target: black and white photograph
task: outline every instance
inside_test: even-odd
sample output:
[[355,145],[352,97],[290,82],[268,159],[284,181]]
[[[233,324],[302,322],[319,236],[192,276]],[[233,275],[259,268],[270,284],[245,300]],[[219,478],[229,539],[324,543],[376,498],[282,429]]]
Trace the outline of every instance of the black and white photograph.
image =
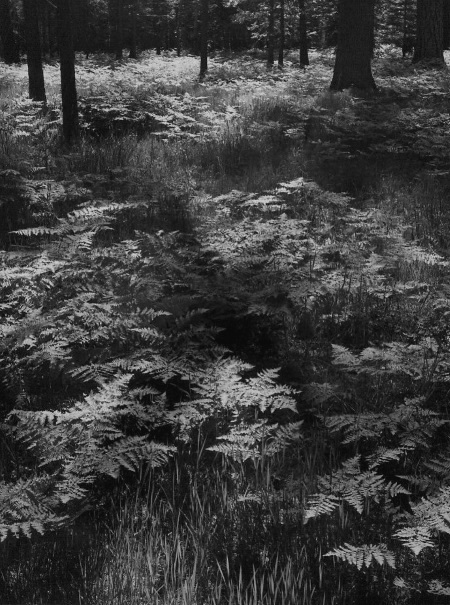
[[450,0],[0,0],[0,605],[449,605],[450,589]]

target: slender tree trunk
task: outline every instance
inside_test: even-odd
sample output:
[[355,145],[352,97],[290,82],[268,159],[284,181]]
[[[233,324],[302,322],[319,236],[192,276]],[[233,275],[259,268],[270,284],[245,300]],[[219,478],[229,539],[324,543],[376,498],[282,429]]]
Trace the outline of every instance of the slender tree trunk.
[[374,10],[374,0],[339,0],[339,21],[338,40],[333,78],[330,86],[331,90],[341,90],[352,87],[366,91],[375,91],[376,87],[371,70],[371,60],[373,49]]
[[164,35],[165,43],[165,50],[168,51],[170,50],[171,46],[170,25],[169,19],[169,15],[166,15],[165,22],[165,37]]
[[281,70],[284,65],[285,36],[285,0],[280,0],[280,21],[279,25],[280,29],[279,42],[278,62],[278,66]]
[[79,48],[81,50],[88,56],[90,51],[90,18],[88,0],[79,0],[76,23],[78,31],[77,35]]
[[66,143],[70,145],[79,133],[78,109],[75,76],[75,57],[73,39],[72,22],[72,0],[57,0],[57,12],[58,42],[60,58],[61,84],[62,107],[63,119],[63,133]]
[[209,13],[209,0],[202,0],[201,9],[201,47],[200,52],[201,56],[200,61],[200,79],[203,79],[207,71],[208,67],[208,47]]
[[267,41],[267,67],[270,68],[274,65],[274,60],[275,32],[275,0],[269,0],[268,26]]
[[20,58],[19,51],[11,20],[10,4],[9,0],[0,0],[0,37],[2,45],[2,53],[5,63],[10,64],[19,62]]
[[444,50],[448,50],[450,47],[450,0],[444,0],[443,28],[443,46]]
[[181,57],[181,13],[181,0],[179,0],[175,10],[176,12],[176,45],[177,57]]
[[305,5],[305,0],[298,0],[299,12],[299,26],[300,48],[300,67],[304,67],[309,65],[308,46],[307,23]]
[[161,39],[162,36],[161,32],[161,28],[160,17],[157,17],[156,24],[155,23],[156,41],[156,53],[158,56],[161,55],[162,42]]
[[38,19],[37,6],[35,0],[23,0],[23,4],[25,31],[29,85],[29,97],[34,100],[46,103],[46,98],[43,69]]
[[50,56],[50,50],[49,27],[49,8],[47,3],[42,3],[41,1],[40,6],[39,16],[41,35],[41,51],[43,57]]
[[402,50],[402,54],[404,58],[408,52],[408,0],[403,0],[403,31]]
[[115,52],[115,58],[120,61],[123,57],[123,32],[124,10],[123,0],[115,0],[115,7],[114,16],[115,20],[114,24],[115,44],[114,42]]
[[445,65],[443,53],[443,37],[444,5],[443,0],[418,0],[417,5],[417,21],[415,50],[413,58],[413,63],[422,62],[432,67]]
[[138,4],[138,0],[133,0],[130,6],[130,11],[131,33],[130,50],[129,57],[132,59],[137,59],[137,22]]

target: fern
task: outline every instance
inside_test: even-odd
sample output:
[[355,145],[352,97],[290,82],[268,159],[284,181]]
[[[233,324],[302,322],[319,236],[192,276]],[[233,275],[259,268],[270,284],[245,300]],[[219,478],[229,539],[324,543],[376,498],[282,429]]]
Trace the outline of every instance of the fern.
[[432,539],[431,532],[429,529],[422,527],[414,527],[412,528],[406,528],[398,530],[394,535],[396,537],[401,540],[404,546],[410,548],[417,556],[425,548],[432,547],[432,549],[435,545]]
[[328,514],[334,510],[338,503],[346,502],[361,515],[364,511],[365,504],[371,500],[378,502],[385,497],[394,497],[399,494],[409,494],[408,490],[396,482],[389,482],[381,475],[376,473],[372,470],[362,471],[360,467],[361,461],[360,455],[346,461],[339,470],[328,477],[318,477],[318,483],[321,493],[310,496],[308,500],[308,506],[305,513],[306,521],[322,514]]
[[332,494],[319,493],[310,496],[308,499],[308,505],[304,515],[305,524],[310,519],[314,519],[322,515],[329,515],[341,504],[341,498]]
[[386,545],[382,544],[373,545],[373,544],[358,546],[345,543],[344,546],[337,548],[325,554],[324,556],[332,556],[356,567],[360,571],[363,567],[370,568],[373,562],[376,562],[380,565],[386,564],[394,570],[396,566],[394,553],[388,549]]

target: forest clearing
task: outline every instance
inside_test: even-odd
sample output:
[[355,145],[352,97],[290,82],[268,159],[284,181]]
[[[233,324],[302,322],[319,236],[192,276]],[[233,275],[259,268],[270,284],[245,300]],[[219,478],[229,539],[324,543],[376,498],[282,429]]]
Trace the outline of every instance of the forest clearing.
[[[30,0],[1,0],[0,141],[0,599],[2,605],[403,605],[448,603],[450,592],[450,102],[448,2],[431,0],[442,9],[438,53],[421,46],[423,1],[379,0],[374,11],[373,0],[342,0],[338,2],[268,2],[261,8],[253,0],[109,2],[127,13],[107,13],[107,3],[89,0],[91,24],[70,20],[71,0],[57,0],[55,23],[40,4],[37,55],[33,55]],[[107,14],[120,54],[101,38]],[[164,8],[165,39],[159,21],[150,21],[146,6]],[[192,3],[195,27],[179,17],[183,2]],[[361,65],[348,59],[363,44]],[[20,44],[22,26],[28,46],[26,58]],[[80,35],[93,30],[99,46]],[[52,39],[58,39],[59,57],[52,50]],[[7,32],[5,6],[13,19]],[[70,31],[73,45],[60,32]]]

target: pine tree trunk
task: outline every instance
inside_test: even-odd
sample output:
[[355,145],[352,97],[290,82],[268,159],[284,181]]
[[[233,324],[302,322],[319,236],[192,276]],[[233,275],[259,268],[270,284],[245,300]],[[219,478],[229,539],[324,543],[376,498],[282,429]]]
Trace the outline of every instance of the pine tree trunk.
[[131,31],[130,50],[129,57],[132,59],[137,59],[137,22],[138,4],[138,0],[133,0],[130,6],[130,13]]
[[78,0],[77,7],[75,22],[77,33],[77,43],[79,50],[82,50],[88,57],[90,50],[90,42],[89,38],[90,34],[90,18],[88,0]]
[[47,4],[40,3],[39,17],[41,37],[41,51],[43,58],[50,55],[49,25],[48,12],[49,9]]
[[72,25],[72,0],[57,0],[57,12],[58,42],[60,58],[61,84],[62,107],[63,119],[63,133],[65,142],[70,145],[79,133],[78,109],[75,76],[75,60]]
[[34,100],[46,103],[46,98],[41,49],[37,8],[35,0],[23,0],[24,21],[27,55],[27,61],[29,85],[29,97]]
[[269,0],[268,26],[267,41],[267,67],[271,68],[274,64],[274,42],[275,34],[274,36],[275,24],[275,0]]
[[176,19],[175,17],[176,25],[176,47],[177,57],[181,57],[181,0],[179,0],[178,4],[176,7]]
[[115,56],[116,60],[121,60],[123,57],[123,25],[124,11],[123,0],[115,0],[114,21],[114,48]]
[[209,18],[209,0],[202,0],[201,9],[201,48],[200,52],[201,56],[200,61],[200,79],[203,79],[207,71],[208,67],[208,40]]
[[10,64],[19,62],[20,58],[19,51],[14,32],[11,20],[10,5],[9,0],[0,0],[0,37],[2,45],[2,55],[5,63]]
[[339,0],[339,24],[337,49],[333,76],[330,89],[335,91],[353,87],[362,91],[375,91],[376,87],[371,70],[371,60],[373,49],[374,11],[374,0]]
[[278,68],[282,69],[284,65],[284,59],[285,37],[285,4],[284,0],[280,0],[280,30],[279,45],[278,64]]
[[300,67],[304,67],[309,65],[308,46],[307,24],[306,15],[305,4],[305,0],[298,0],[299,10],[299,26],[300,48]]
[[450,47],[450,0],[444,0],[443,24],[443,46],[444,50],[448,50]]
[[408,45],[409,47],[408,40],[408,0],[403,0],[403,28],[402,51],[403,58],[407,55],[408,51]]
[[415,50],[413,58],[414,63],[420,62],[427,64],[431,67],[444,66],[443,45],[443,35],[444,7],[443,0],[417,0],[417,21]]

